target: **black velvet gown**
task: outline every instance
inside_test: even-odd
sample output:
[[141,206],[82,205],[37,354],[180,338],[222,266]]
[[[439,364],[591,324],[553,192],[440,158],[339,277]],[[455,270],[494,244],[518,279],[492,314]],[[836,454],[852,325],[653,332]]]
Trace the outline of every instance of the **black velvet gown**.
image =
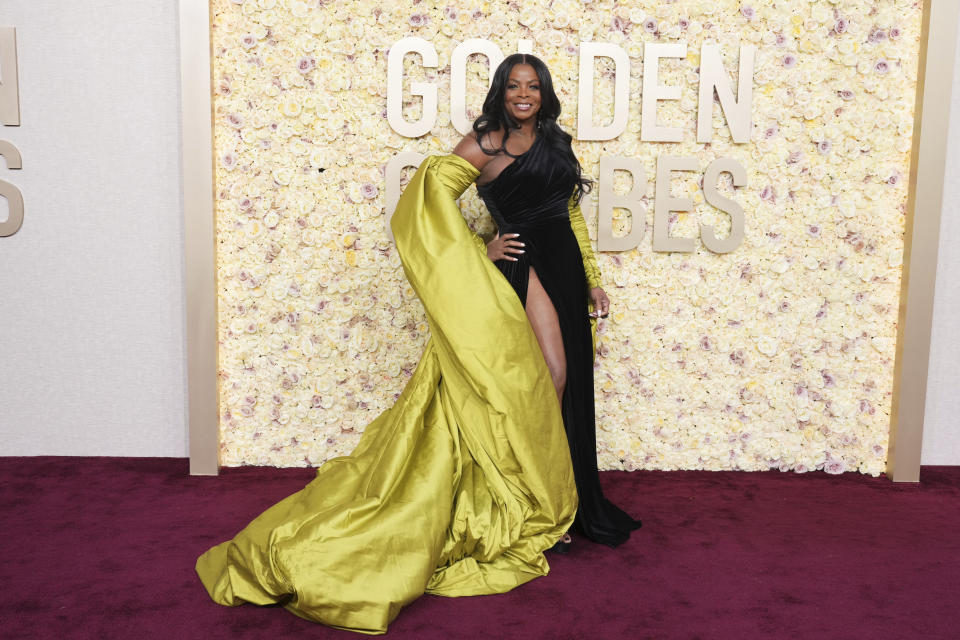
[[502,234],[517,233],[526,253],[517,255],[518,261],[499,260],[495,263],[514,289],[525,307],[530,267],[535,270],[558,315],[567,365],[566,385],[561,404],[561,409],[572,460],[579,502],[574,529],[595,542],[616,546],[629,539],[630,532],[641,524],[605,498],[600,487],[596,453],[593,365],[594,356],[588,306],[587,283],[580,248],[570,224],[568,204],[576,183],[576,176],[555,150],[538,136],[528,151],[518,156],[491,181],[478,186],[478,191]]

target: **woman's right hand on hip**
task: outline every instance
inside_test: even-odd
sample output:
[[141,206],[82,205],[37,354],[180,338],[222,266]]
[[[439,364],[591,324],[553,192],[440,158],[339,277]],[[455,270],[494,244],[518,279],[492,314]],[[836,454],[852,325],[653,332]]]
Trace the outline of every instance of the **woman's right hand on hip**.
[[492,261],[503,259],[514,261],[519,260],[515,256],[524,253],[524,243],[518,240],[519,234],[515,233],[508,233],[502,235],[498,232],[490,242],[486,244],[486,250],[488,258]]

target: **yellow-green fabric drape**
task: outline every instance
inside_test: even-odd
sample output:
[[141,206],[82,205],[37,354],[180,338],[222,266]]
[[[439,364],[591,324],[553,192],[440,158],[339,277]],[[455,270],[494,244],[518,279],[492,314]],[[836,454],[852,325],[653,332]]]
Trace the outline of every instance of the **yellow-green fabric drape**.
[[486,256],[483,241],[467,228],[455,201],[478,175],[475,168],[457,155],[427,157],[404,191],[391,223],[405,272],[426,309],[432,333],[418,366],[396,404],[368,425],[354,453],[325,463],[311,484],[262,513],[234,538],[209,550],[196,562],[198,574],[213,600],[224,605],[281,603],[294,614],[336,627],[381,634],[403,606],[425,592],[451,596],[502,593],[549,571],[543,553],[571,526],[578,502],[559,404],[545,361],[516,293]]

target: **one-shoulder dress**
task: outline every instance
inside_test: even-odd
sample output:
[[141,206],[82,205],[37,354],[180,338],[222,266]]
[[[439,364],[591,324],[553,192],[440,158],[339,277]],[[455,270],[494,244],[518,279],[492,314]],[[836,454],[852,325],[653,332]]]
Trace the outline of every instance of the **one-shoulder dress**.
[[538,136],[529,149],[503,168],[492,181],[478,185],[478,191],[501,233],[518,233],[525,246],[517,261],[499,259],[496,263],[525,306],[530,268],[534,269],[558,316],[566,360],[566,383],[561,402],[563,420],[571,454],[579,501],[575,529],[592,540],[612,546],[620,545],[640,523],[605,498],[600,487],[596,451],[593,364],[594,360],[593,335],[589,317],[588,294],[590,288],[600,286],[600,275],[589,241],[583,216],[573,196],[577,176],[555,149]]
[[[384,632],[403,606],[425,593],[452,596],[503,593],[549,571],[544,553],[571,527],[577,513],[577,489],[561,410],[546,364],[517,292],[486,255],[484,240],[469,230],[455,202],[480,174],[470,163],[456,155],[427,157],[405,189],[390,222],[404,271],[426,310],[431,334],[418,366],[395,404],[369,424],[352,454],[325,462],[305,488],[272,506],[231,539],[206,551],[196,562],[196,570],[211,599],[223,605],[278,604],[297,615],[334,627],[375,634]],[[568,240],[549,249],[568,253],[567,263],[580,253]],[[505,185],[522,163],[499,181]]]

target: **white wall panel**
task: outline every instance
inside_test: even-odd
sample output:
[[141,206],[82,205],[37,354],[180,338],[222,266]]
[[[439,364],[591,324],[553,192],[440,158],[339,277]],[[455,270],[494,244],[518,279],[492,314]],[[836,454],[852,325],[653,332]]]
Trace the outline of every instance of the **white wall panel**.
[[13,142],[23,155],[22,171],[0,170],[0,175],[23,191],[26,213],[21,231],[0,241],[0,455],[187,456],[185,417],[182,234],[179,156],[179,54],[175,0],[98,0],[73,4],[48,0],[4,0],[0,6],[0,25],[17,27],[22,127],[0,127],[0,138]]

